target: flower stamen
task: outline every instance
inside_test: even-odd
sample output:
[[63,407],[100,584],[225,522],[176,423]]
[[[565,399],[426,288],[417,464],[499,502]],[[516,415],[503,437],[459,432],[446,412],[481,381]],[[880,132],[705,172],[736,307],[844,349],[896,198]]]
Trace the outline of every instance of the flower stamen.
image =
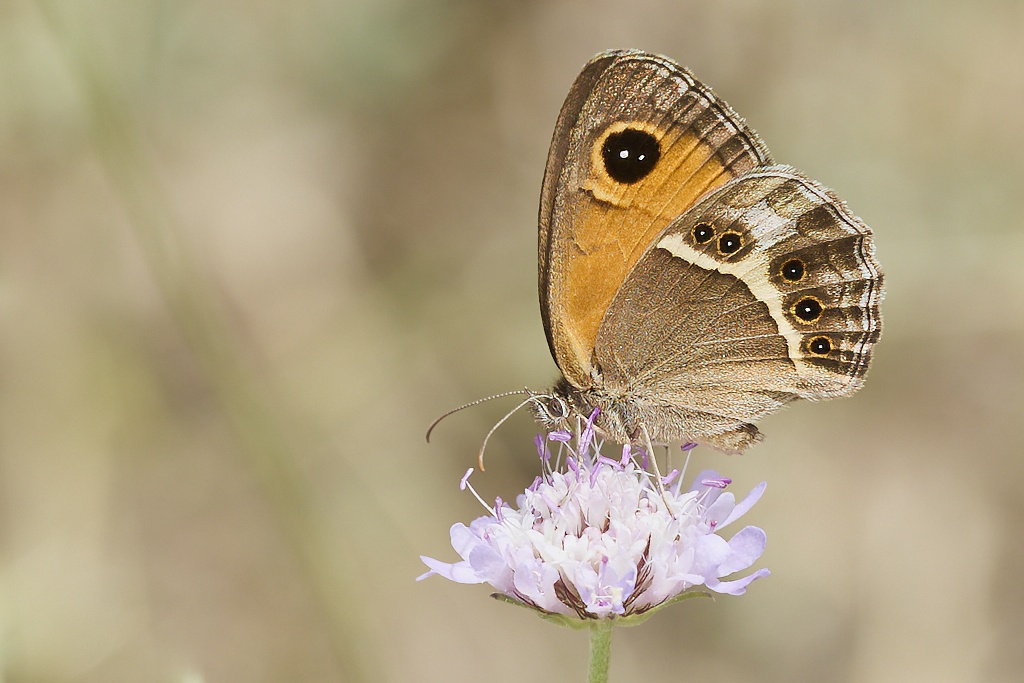
[[490,512],[492,516],[496,516],[495,509],[488,505],[469,481],[469,479],[475,468],[470,467],[460,480],[460,490],[469,490],[472,494],[484,508]]

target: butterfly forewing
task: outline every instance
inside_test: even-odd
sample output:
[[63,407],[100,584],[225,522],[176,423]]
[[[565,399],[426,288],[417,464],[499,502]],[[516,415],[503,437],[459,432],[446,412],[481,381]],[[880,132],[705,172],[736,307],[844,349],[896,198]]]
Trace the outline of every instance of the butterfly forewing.
[[539,249],[541,307],[550,349],[566,379],[580,387],[591,381],[593,351],[601,321],[620,284],[652,242],[666,226],[710,190],[771,161],[766,148],[736,113],[686,70],[667,59],[632,50],[600,54],[586,66],[571,89],[556,126],[542,190]]

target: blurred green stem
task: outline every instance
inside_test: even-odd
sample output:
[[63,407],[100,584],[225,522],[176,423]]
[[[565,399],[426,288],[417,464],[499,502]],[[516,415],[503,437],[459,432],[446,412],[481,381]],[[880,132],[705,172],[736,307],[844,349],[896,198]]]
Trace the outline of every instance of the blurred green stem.
[[590,626],[590,649],[588,673],[588,683],[607,683],[609,669],[611,649],[611,640],[613,621],[607,618],[594,620]]
[[95,147],[121,199],[164,300],[187,341],[197,363],[258,478],[306,574],[327,623],[340,673],[346,681],[377,680],[381,665],[368,661],[376,650],[359,646],[367,617],[357,612],[362,602],[355,590],[360,584],[355,561],[344,567],[326,553],[331,535],[314,503],[308,482],[299,473],[278,411],[264,394],[265,389],[241,359],[240,347],[222,318],[215,288],[211,287],[181,234],[173,209],[148,158],[127,98],[118,86],[113,72],[97,64],[94,40],[80,34],[83,26],[71,15],[75,11],[89,11],[75,3],[39,0],[39,7],[68,66],[81,85]]

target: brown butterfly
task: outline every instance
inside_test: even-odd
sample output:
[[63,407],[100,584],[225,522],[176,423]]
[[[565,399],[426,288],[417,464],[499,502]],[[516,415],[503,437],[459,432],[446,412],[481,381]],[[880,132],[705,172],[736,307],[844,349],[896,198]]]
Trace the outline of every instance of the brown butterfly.
[[550,349],[562,375],[550,394],[535,402],[539,420],[562,425],[600,409],[595,425],[605,437],[623,443],[695,441],[736,454],[763,438],[752,423],[797,398],[816,400],[848,395],[861,387],[881,328],[882,273],[875,259],[871,230],[830,191],[791,167],[774,164],[764,143],[727,104],[685,69],[667,58],[638,51],[613,51],[599,54],[586,65],[571,88],[556,124],[544,177],[539,218],[539,283],[541,312]]

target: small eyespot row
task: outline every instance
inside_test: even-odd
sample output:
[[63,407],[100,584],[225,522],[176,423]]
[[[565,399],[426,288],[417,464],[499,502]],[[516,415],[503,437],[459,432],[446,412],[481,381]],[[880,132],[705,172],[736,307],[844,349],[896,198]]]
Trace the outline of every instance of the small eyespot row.
[[828,356],[832,349],[832,342],[827,336],[818,336],[811,339],[807,342],[807,350],[813,355],[823,357]]
[[742,237],[739,233],[733,232],[725,232],[718,238],[718,250],[723,255],[729,255],[734,253],[740,249],[743,245],[742,241]]
[[704,222],[700,222],[694,226],[692,233],[694,242],[698,244],[705,244],[709,242],[714,238],[715,232],[714,228],[711,224]]
[[782,264],[779,273],[782,278],[787,281],[793,283],[798,282],[804,277],[806,270],[804,262],[798,258],[793,258]]
[[818,299],[808,296],[797,301],[791,308],[791,313],[802,322],[810,324],[816,322],[821,316],[824,311],[824,307]]

